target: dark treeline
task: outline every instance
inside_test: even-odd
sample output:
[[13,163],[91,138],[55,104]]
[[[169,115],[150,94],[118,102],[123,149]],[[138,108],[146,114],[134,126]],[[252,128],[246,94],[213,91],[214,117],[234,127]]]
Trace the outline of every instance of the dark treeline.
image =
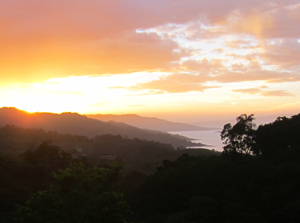
[[11,125],[0,128],[0,154],[12,156],[16,157],[28,150],[35,150],[41,144],[46,141],[50,141],[64,151],[78,157],[87,157],[88,161],[96,165],[106,160],[114,160],[125,163],[125,167],[128,171],[137,170],[146,174],[154,173],[157,167],[165,159],[175,160],[180,155],[184,153],[195,155],[211,155],[216,153],[206,149],[186,150],[175,150],[171,144],[167,144],[139,139],[132,139],[116,135],[106,134],[108,135],[98,135],[93,138],[89,138],[85,136],[65,134],[62,134],[55,131],[45,131],[41,129],[27,129],[21,128]]
[[79,162],[84,164],[84,168],[98,167],[109,168],[109,164],[113,162],[122,163],[122,173],[128,176],[122,179],[122,190],[128,194],[132,193],[146,176],[154,173],[157,167],[161,164],[164,159],[174,160],[182,154],[187,153],[198,155],[203,155],[218,154],[205,149],[191,150],[174,150],[173,145],[138,139],[131,139],[120,136],[108,135],[100,135],[93,138],[89,138],[85,136],[63,134],[53,131],[45,131],[41,129],[25,129],[10,125],[0,128],[0,222],[4,222],[6,218],[8,222],[12,222],[18,209],[16,205],[24,205],[27,200],[34,194],[39,191],[44,191],[56,181],[52,174],[62,169],[65,169],[74,162]]
[[169,223],[181,222],[185,223],[204,222],[279,222],[300,222],[300,118],[300,114],[290,118],[280,117],[273,123],[259,126],[256,130],[253,116],[242,115],[238,117],[236,125],[226,124],[221,134],[224,144],[223,156],[198,157],[183,155],[175,161],[164,161],[163,166],[159,167],[154,175],[147,177],[132,199],[132,204],[137,214],[137,219],[143,222],[156,222]]
[[255,127],[253,115],[242,115],[238,117],[236,125],[226,124],[221,134],[224,144],[224,151],[222,155],[204,150],[194,150],[194,155],[188,150],[174,150],[170,145],[109,135],[100,136],[90,139],[80,136],[65,135],[41,130],[22,129],[10,126],[0,129],[1,150],[0,163],[0,222],[102,222],[168,223],[253,222],[300,222],[300,114],[290,118],[280,117],[272,123]]
[[236,160],[229,156],[215,157],[206,158],[184,155],[175,161],[165,161],[162,167],[159,168],[155,175],[148,177],[142,185],[137,191],[132,201],[132,206],[137,214],[137,218],[143,222],[237,222],[299,222],[300,204],[300,194],[299,190],[300,182],[300,166],[299,162],[289,162],[265,161],[251,157],[240,157]]

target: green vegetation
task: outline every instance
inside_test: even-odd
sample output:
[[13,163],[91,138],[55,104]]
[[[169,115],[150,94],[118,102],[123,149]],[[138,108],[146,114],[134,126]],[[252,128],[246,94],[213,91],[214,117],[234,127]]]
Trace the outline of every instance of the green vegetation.
[[93,222],[102,222],[121,223],[126,222],[130,213],[129,208],[122,194],[117,187],[119,179],[120,166],[113,166],[109,168],[85,168],[83,164],[79,163],[75,163],[65,169],[53,174],[54,181],[47,190],[38,192],[29,199],[24,206],[19,207],[17,213],[16,222],[49,223],[47,222],[67,223],[80,222],[84,223]]
[[229,223],[252,222],[273,223],[300,222],[300,114],[290,118],[281,117],[271,123],[255,128],[254,116],[240,115],[234,125],[226,124],[221,134],[224,144],[224,152],[220,154],[203,150],[174,150],[171,145],[136,139],[129,139],[121,136],[105,135],[89,138],[81,136],[64,135],[54,132],[47,132],[40,130],[23,129],[12,126],[7,126],[0,129],[0,222],[8,223],[35,222],[88,222],[183,223],[207,223],[222,222]]

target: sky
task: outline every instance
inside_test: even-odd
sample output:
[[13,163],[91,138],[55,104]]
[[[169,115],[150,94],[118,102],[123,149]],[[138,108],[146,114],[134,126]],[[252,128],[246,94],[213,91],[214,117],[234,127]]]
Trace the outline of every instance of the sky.
[[82,114],[135,114],[185,122],[220,120],[246,113],[258,116],[282,115],[294,115],[300,113],[300,2],[292,0],[246,0],[108,0],[0,0],[0,107],[14,107],[31,112],[76,112]]

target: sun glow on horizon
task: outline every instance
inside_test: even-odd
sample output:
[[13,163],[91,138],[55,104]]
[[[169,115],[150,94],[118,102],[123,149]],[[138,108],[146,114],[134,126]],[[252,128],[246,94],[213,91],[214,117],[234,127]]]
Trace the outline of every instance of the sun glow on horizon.
[[[58,113],[67,112],[90,113],[95,112],[114,113],[124,107],[123,109],[136,106],[128,104],[129,102],[123,99],[141,94],[126,90],[126,88],[137,83],[141,83],[153,80],[165,74],[157,72],[150,75],[146,72],[142,73],[135,73],[119,75],[103,76],[87,75],[89,76],[74,76],[63,78],[53,78],[41,83],[23,84],[15,84],[4,88],[0,88],[1,93],[0,98],[1,103],[0,104],[1,107],[13,107],[30,112],[49,112]],[[134,102],[135,104],[139,102]]]
[[[292,108],[298,105],[293,105],[294,98],[290,97],[281,99],[283,103],[278,107],[278,101],[271,101],[266,97],[261,97],[260,94],[267,92],[273,92],[280,95],[284,92],[276,91],[276,84],[274,84],[275,88],[267,87],[263,81],[220,84],[216,82],[207,83],[207,86],[215,86],[218,84],[223,88],[216,88],[208,89],[202,92],[195,91],[179,93],[158,93],[142,90],[132,91],[127,87],[139,83],[147,83],[147,81],[155,80],[165,75],[162,73],[157,73],[155,77],[145,73],[143,78],[138,79],[132,78],[137,75],[136,73],[111,76],[88,76],[51,79],[41,83],[27,84],[18,84],[12,85],[8,88],[0,88],[0,107],[14,107],[31,113],[38,112],[47,112],[60,114],[66,112],[72,112],[82,114],[139,114],[139,115],[168,117],[170,115],[180,117],[182,121],[190,119],[183,114],[193,117],[200,116],[217,116],[221,109],[223,115],[232,113],[236,114],[249,112],[249,109],[253,104],[260,105],[251,110],[252,113],[265,112],[264,105],[268,103],[268,110],[272,109],[276,111],[281,109]],[[290,83],[289,89],[297,89],[297,84]],[[248,86],[248,90],[239,90],[247,88]],[[281,87],[279,83],[277,87]]]
[[[179,116],[190,115],[197,116],[218,115],[257,112],[264,113],[298,111],[300,96],[300,68],[299,64],[300,52],[299,35],[300,9],[299,4],[293,4],[289,1],[267,4],[259,2],[240,4],[234,1],[229,4],[222,2],[222,7],[214,7],[222,1],[212,0],[208,4],[197,1],[165,1],[163,7],[158,0],[145,3],[132,1],[129,5],[122,1],[89,1],[84,4],[73,4],[67,1],[64,7],[57,1],[26,2],[18,0],[14,1],[3,0],[4,7],[0,7],[2,30],[0,37],[2,43],[0,58],[0,107],[14,107],[31,112],[76,112],[82,114],[160,114],[164,116],[175,114]],[[48,16],[39,13],[40,8],[47,9]]]

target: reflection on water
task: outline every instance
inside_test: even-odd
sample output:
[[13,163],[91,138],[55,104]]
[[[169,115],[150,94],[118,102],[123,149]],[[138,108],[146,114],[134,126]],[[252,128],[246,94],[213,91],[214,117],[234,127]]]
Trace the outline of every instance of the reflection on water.
[[207,147],[202,147],[200,148],[214,149],[218,151],[223,151],[221,138],[220,135],[221,130],[210,130],[208,131],[173,131],[168,133],[173,134],[177,134],[188,137],[194,139],[193,142],[202,143],[208,145]]

